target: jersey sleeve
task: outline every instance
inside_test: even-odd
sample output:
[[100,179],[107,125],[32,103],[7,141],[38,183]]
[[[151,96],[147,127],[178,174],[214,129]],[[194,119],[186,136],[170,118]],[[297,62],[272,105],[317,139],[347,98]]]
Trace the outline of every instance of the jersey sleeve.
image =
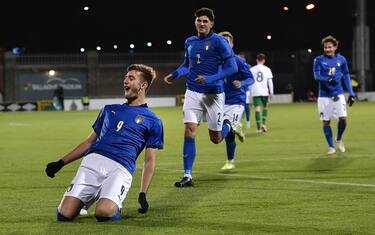
[[344,82],[347,89],[349,93],[349,95],[354,96],[355,96],[355,94],[352,87],[349,71],[346,59],[345,58],[344,56],[343,58],[342,71],[344,79]]
[[238,71],[241,75],[242,80],[241,81],[241,86],[245,86],[247,87],[253,84],[255,81],[251,71],[250,72],[251,66],[244,61],[240,60],[239,59],[238,67]]
[[208,83],[212,83],[229,76],[237,72],[238,71],[238,67],[236,62],[234,53],[228,42],[225,38],[220,36],[216,41],[217,45],[216,46],[220,56],[221,56],[223,62],[222,67],[222,69],[219,69],[218,73],[213,75],[206,76],[206,82]]
[[148,139],[146,141],[146,148],[154,148],[163,149],[164,140],[163,125],[161,120],[160,119],[156,119],[154,124],[150,131],[150,135]]
[[321,62],[319,58],[315,58],[314,60],[313,69],[314,79],[318,81],[324,81],[329,80],[326,77],[321,74],[321,66],[320,64]]
[[273,79],[273,74],[270,68],[268,68],[269,78],[269,79]]
[[268,83],[269,94],[272,95],[274,94],[274,90],[272,78],[270,78],[269,80],[268,78],[267,85]]
[[217,41],[217,48],[222,59],[224,61],[231,57],[234,57],[234,53],[228,42],[225,38],[220,36]]
[[345,75],[349,74],[349,71],[347,61],[345,58],[346,57],[342,57],[343,62],[342,65],[342,71],[343,75]]
[[106,105],[100,112],[96,120],[92,126],[92,127],[94,131],[98,136],[100,135],[104,120]]

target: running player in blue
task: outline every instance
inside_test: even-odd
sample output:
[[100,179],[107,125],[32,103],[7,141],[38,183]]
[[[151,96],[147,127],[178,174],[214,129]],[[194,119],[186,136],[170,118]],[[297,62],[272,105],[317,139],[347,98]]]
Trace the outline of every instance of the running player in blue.
[[[246,95],[245,108],[244,112],[245,114],[246,124],[246,128],[250,128],[250,119],[251,103],[252,97],[251,99],[250,90],[250,86],[248,87],[246,87]],[[245,52],[240,52],[238,55],[244,59],[246,63],[246,56]]]
[[[224,80],[225,86],[225,96],[224,115],[224,119],[229,119],[235,132],[242,143],[245,138],[245,136],[242,130],[241,121],[244,110],[246,103],[246,92],[249,86],[255,82],[252,74],[250,70],[251,66],[241,57],[237,54],[235,57],[238,69],[238,72],[229,76]],[[234,161],[236,145],[235,136],[231,133],[225,138],[226,144],[227,156],[227,160],[225,164],[221,169],[225,171],[234,169],[235,167]],[[233,35],[229,32],[225,31],[218,34],[227,39],[232,49],[233,47]]]
[[250,94],[250,87],[249,87],[247,88],[246,89],[246,102],[245,109],[244,113],[245,113],[246,124],[246,128],[250,128],[250,116],[251,106],[251,102],[252,98]]
[[154,171],[157,150],[163,148],[163,126],[161,121],[154,113],[150,111],[145,102],[146,93],[155,77],[155,71],[150,67],[139,63],[128,66],[124,81],[125,96],[128,103],[122,104],[105,105],[93,125],[93,130],[88,138],[58,161],[49,163],[45,170],[48,176],[52,178],[64,166],[84,156],[80,166],[75,177],[66,191],[57,211],[57,221],[71,221],[77,216],[82,208],[88,208],[96,201],[95,215],[98,222],[120,220],[122,204],[131,185],[133,173],[136,169],[136,161],[139,154],[145,149],[145,157],[138,201],[140,204],[139,213],[146,213],[149,206],[146,196]]
[[177,187],[189,187],[194,185],[192,178],[192,171],[193,165],[196,155],[195,138],[197,131],[198,124],[205,118],[207,120],[210,138],[213,143],[218,144],[232,131],[229,120],[223,120],[224,106],[224,78],[238,71],[233,51],[224,37],[218,35],[212,31],[214,23],[214,14],[212,10],[208,8],[200,8],[195,13],[195,25],[198,35],[187,38],[185,42],[185,59],[182,65],[175,71],[164,78],[164,80],[167,84],[171,85],[176,78],[187,75],[187,88],[183,108],[185,128],[183,152],[184,170],[184,175],[182,179],[174,184]]
[[334,149],[332,130],[330,124],[330,120],[339,118],[338,125],[338,130],[336,138],[337,146],[340,152],[345,152],[345,148],[342,137],[347,124],[347,117],[346,102],[343,93],[342,80],[344,80],[345,85],[349,93],[348,101],[349,107],[355,102],[355,94],[352,88],[347,61],[345,57],[336,53],[339,41],[330,35],[322,39],[324,54],[315,58],[313,67],[314,77],[319,83],[319,87],[318,108],[323,125],[323,131],[329,147],[328,154],[333,154],[337,151]]

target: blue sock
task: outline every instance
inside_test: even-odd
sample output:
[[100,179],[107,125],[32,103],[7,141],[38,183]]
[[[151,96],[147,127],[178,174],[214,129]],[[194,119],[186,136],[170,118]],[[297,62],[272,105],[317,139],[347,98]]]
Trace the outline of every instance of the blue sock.
[[225,140],[226,142],[227,158],[230,162],[230,160],[234,160],[235,151],[236,147],[236,143],[234,139],[233,138],[232,142],[230,138],[226,138]]
[[191,175],[192,173],[192,169],[194,161],[196,156],[196,152],[195,139],[193,138],[186,137],[184,138],[183,153],[184,169],[184,173],[187,174]]
[[229,125],[225,124],[223,124],[221,133],[222,137],[222,139],[226,138],[230,130],[230,129]]
[[250,105],[249,104],[245,104],[245,109],[246,121],[249,122],[250,120]]
[[121,215],[121,211],[119,209],[116,214],[110,217],[101,216],[97,216],[95,215],[96,218],[98,222],[114,221],[115,221],[119,220]]
[[346,128],[346,122],[342,121],[339,121],[338,124],[338,131],[336,140],[339,141],[342,139],[342,136]]
[[72,218],[73,219],[64,216],[64,215],[60,213],[58,209],[56,211],[57,221],[71,221],[74,219]]
[[332,130],[330,125],[324,125],[323,128],[324,134],[328,144],[329,144],[330,147],[334,147],[332,137]]

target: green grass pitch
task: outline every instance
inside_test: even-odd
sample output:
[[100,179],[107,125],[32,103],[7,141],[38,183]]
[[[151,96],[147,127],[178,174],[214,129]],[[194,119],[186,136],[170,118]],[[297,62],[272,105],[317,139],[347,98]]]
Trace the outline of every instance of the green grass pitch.
[[[172,185],[183,176],[182,156],[183,128],[181,107],[153,109],[163,121],[165,130],[165,149],[158,152],[157,169],[148,194],[150,209],[148,213],[143,215],[137,212],[137,203],[143,154],[138,159],[138,169],[134,175],[133,185],[127,197],[120,222],[97,223],[94,216],[94,209],[90,208],[88,217],[80,217],[71,223],[56,222],[55,211],[66,188],[74,176],[80,161],[66,166],[52,179],[47,177],[44,172],[46,163],[56,160],[69,151],[88,135],[99,111],[75,112],[56,112],[0,113],[0,234],[375,234],[375,123],[375,103],[359,103],[349,108],[348,126],[344,136],[347,152],[333,156],[325,155],[328,149],[323,135],[316,104],[304,103],[269,106],[268,133],[257,135],[255,131],[254,112],[251,113],[252,128],[246,130],[245,144],[237,142],[236,169],[231,173],[224,174],[219,171],[226,159],[225,144],[214,145],[209,141],[207,125],[203,124],[199,127],[197,139],[197,156],[193,171],[196,188],[176,188]],[[333,122],[333,131],[336,136],[336,122]]]

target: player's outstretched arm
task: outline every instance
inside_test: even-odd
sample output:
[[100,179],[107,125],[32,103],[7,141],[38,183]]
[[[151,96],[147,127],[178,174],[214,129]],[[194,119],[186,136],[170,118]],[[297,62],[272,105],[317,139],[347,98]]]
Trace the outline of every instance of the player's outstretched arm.
[[173,72],[164,77],[164,82],[168,84],[168,85],[172,85],[173,84],[173,80],[179,78],[179,77],[187,75],[189,72],[189,60],[186,52],[185,54],[185,58],[183,63]]
[[247,79],[239,81],[241,82],[241,87],[248,87],[254,84],[255,81],[254,80],[252,77],[248,77]]
[[[238,72],[238,67],[236,62],[235,57],[230,57],[225,60],[223,66],[222,64],[222,69],[219,69],[218,73],[213,75],[205,76],[205,83],[212,83],[229,76],[237,72]],[[195,79],[198,80],[200,79]]]
[[146,198],[146,194],[152,179],[154,173],[156,161],[156,153],[158,149],[156,148],[146,148],[145,153],[145,157],[142,175],[140,193],[139,192],[138,202],[140,203],[140,207],[138,210],[139,213],[146,213],[149,207],[149,205]]
[[[248,87],[253,84],[255,83],[255,81],[253,75],[251,71],[251,66],[244,61],[240,61],[240,63],[238,63],[238,71],[241,75],[240,84],[241,82],[241,87]],[[237,87],[237,86],[235,83],[234,85]],[[238,88],[240,88],[239,86]]]
[[271,78],[269,78],[267,82],[269,91],[269,100],[273,100],[272,99],[274,93],[273,80],[272,78]]
[[234,80],[240,82],[240,86],[238,87],[237,86],[239,85],[237,84],[232,84],[235,86],[238,88],[245,87],[248,87],[252,85],[252,83],[253,85],[255,81],[251,73],[251,71],[246,78],[245,76],[245,79],[241,80],[240,81],[238,80]]
[[57,173],[63,166],[68,164],[82,157],[94,141],[96,140],[97,136],[95,132],[94,131],[88,136],[89,137],[85,140],[75,148],[69,153],[59,160],[55,162],[51,162],[47,164],[45,171],[48,176],[52,178],[56,175],[54,174]]
[[349,106],[352,106],[355,101],[355,94],[352,87],[351,82],[350,76],[347,72],[347,74],[344,74],[344,82],[347,89],[349,93],[348,101],[347,102]]

